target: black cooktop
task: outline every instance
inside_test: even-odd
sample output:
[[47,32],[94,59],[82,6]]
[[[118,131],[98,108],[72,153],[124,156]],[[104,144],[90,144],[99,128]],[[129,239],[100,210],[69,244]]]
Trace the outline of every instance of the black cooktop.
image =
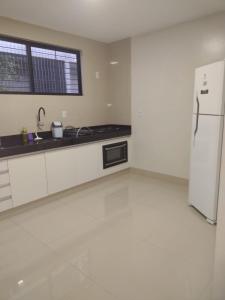
[[101,134],[106,134],[118,132],[122,131],[127,126],[121,125],[100,125],[102,126],[83,127],[77,128],[69,126],[64,129],[64,137],[68,137],[85,136],[89,136]]

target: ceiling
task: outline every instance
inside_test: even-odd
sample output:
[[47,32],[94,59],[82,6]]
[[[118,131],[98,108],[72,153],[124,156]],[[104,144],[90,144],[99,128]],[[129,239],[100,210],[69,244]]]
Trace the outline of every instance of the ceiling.
[[7,17],[37,25],[39,25],[53,29],[86,37],[96,40],[108,43],[118,40],[136,35],[161,29],[183,22],[191,20],[225,10],[225,0],[62,0],[0,0],[0,11],[1,15]]

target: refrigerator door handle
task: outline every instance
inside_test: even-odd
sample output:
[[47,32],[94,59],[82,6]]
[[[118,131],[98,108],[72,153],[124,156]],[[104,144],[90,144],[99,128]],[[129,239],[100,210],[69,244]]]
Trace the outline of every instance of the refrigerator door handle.
[[196,136],[198,130],[199,120],[199,114],[200,106],[198,96],[196,97],[197,107],[197,112],[196,121],[196,125],[194,133],[194,136]]

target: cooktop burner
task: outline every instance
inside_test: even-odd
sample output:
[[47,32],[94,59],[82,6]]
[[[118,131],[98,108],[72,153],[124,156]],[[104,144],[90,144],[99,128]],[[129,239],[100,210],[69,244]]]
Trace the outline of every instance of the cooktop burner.
[[93,135],[93,131],[91,129],[87,128],[83,128],[79,130],[79,128],[65,128],[64,131],[64,135],[65,137],[76,136],[78,133],[78,129],[79,131],[79,136],[86,136]]

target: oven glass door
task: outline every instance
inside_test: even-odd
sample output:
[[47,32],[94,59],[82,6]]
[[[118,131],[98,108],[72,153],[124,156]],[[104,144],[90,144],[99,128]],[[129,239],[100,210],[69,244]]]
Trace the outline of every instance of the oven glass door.
[[124,163],[128,161],[127,141],[125,141],[123,142],[117,143],[103,146],[103,168],[105,169],[119,164]]

